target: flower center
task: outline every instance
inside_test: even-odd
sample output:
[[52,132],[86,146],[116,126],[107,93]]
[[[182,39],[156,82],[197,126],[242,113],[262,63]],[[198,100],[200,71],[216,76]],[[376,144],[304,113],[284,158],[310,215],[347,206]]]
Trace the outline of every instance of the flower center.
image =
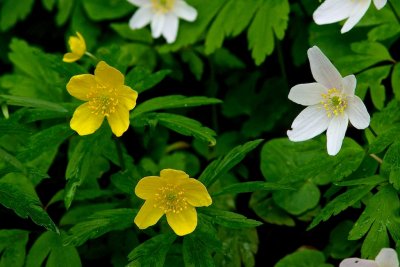
[[186,199],[183,195],[184,191],[176,186],[177,185],[168,184],[165,186],[161,187],[156,195],[155,201],[156,201],[155,207],[157,207],[161,209],[165,213],[179,213],[186,209],[188,206]]
[[165,13],[171,10],[174,6],[176,0],[151,0],[153,8],[154,9],[160,12]]
[[325,109],[328,117],[337,116],[343,114],[345,109],[347,108],[347,96],[335,88],[330,88],[332,89],[329,89],[327,94],[323,94],[321,95],[323,99],[321,102]]
[[116,111],[116,107],[119,103],[116,90],[113,88],[107,88],[99,84],[97,84],[97,90],[94,91],[88,94],[87,98],[89,99],[88,103],[89,107],[90,108],[92,113],[99,115],[108,116]]

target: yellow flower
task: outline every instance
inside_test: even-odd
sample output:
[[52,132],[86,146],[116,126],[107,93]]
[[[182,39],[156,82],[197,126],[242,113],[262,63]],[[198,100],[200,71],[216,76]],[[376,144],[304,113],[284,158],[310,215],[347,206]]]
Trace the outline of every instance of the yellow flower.
[[142,178],[137,185],[135,189],[135,194],[140,198],[146,200],[134,220],[135,224],[141,229],[144,229],[155,224],[165,214],[169,225],[177,235],[182,236],[190,233],[194,231],[197,225],[197,215],[195,207],[208,206],[212,204],[212,200],[205,186],[197,180],[189,177],[185,172],[171,169],[165,169],[160,172],[160,177],[156,176],[150,176]]
[[113,133],[119,137],[129,128],[129,111],[135,107],[138,94],[128,86],[124,85],[124,76],[121,72],[105,63],[104,61],[100,61],[97,65],[95,70],[94,75],[88,74],[84,74],[73,76],[67,84],[67,90],[73,96],[79,99],[87,102],[81,105],[76,109],[70,122],[70,127],[81,135],[86,135],[94,133],[101,125],[106,116]]
[[68,41],[70,48],[72,52],[66,53],[63,58],[63,61],[66,62],[70,63],[74,62],[78,60],[85,54],[86,50],[86,44],[84,39],[82,35],[78,32],[76,32],[77,36],[71,36]]

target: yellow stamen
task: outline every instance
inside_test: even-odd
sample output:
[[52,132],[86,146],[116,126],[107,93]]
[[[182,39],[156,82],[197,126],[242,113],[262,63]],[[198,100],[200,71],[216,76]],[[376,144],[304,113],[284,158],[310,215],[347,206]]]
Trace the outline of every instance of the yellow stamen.
[[[115,89],[113,88],[110,89],[102,86],[103,85],[97,84],[97,89],[99,90],[95,92],[91,92],[87,95],[89,106],[93,113],[97,115],[109,116],[109,115],[114,113],[115,112],[119,102],[117,93]],[[100,90],[102,93],[98,93]]]
[[165,13],[171,10],[174,6],[176,0],[151,0],[153,8],[154,9],[160,12]]
[[188,206],[186,198],[182,195],[184,195],[184,191],[176,186],[177,185],[167,184],[168,185],[164,186],[159,189],[155,199],[157,204],[154,206],[159,208],[165,212],[163,213],[179,213],[186,209]]
[[328,90],[327,94],[321,94],[321,95],[323,99],[320,103],[322,104],[326,111],[328,117],[337,116],[343,114],[345,110],[347,107],[347,96],[337,89],[336,88],[332,88]]

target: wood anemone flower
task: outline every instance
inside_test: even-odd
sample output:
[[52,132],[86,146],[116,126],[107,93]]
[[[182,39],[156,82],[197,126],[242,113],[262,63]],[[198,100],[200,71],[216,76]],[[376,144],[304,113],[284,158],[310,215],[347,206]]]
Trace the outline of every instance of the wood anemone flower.
[[67,89],[70,94],[75,97],[86,102],[76,109],[70,122],[70,127],[80,135],[86,135],[94,133],[101,125],[105,116],[113,133],[118,137],[122,135],[129,127],[129,111],[135,107],[138,94],[128,86],[124,85],[124,76],[121,72],[105,63],[104,61],[100,61],[97,65],[95,70],[94,75],[88,74],[84,74],[73,76],[67,84]]
[[82,35],[78,32],[76,32],[77,36],[72,36],[70,37],[68,42],[70,47],[71,52],[66,53],[63,58],[63,62],[71,63],[76,61],[80,59],[86,52],[86,44],[84,39]]
[[208,206],[212,204],[212,200],[205,186],[197,180],[189,177],[185,172],[172,169],[165,169],[160,172],[160,177],[156,176],[149,176],[141,179],[135,188],[135,194],[140,198],[146,200],[134,220],[135,224],[142,230],[157,223],[160,218],[165,214],[169,225],[177,235],[181,236],[189,234],[193,232],[197,225],[197,215],[195,207]]
[[339,267],[399,267],[399,262],[398,258],[397,253],[394,249],[390,248],[382,248],[381,250],[375,259],[376,260],[369,260],[357,258],[349,258],[345,259],[340,263]]

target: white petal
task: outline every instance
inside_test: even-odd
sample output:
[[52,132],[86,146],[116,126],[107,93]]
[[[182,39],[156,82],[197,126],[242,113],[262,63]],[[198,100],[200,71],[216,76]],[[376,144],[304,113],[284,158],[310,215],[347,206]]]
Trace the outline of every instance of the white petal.
[[313,18],[316,24],[322,25],[323,24],[328,24],[341,21],[349,17],[355,5],[355,1],[347,0],[348,1],[340,0],[325,0],[316,10],[313,14]]
[[385,6],[387,2],[387,0],[374,0],[374,2],[373,0],[374,4],[378,10],[379,10]]
[[145,6],[150,6],[151,4],[151,0],[126,0],[132,4],[140,7]]
[[187,4],[187,3],[181,0],[177,0],[177,2],[175,3],[173,11],[176,15],[184,20],[192,22],[193,21],[197,18],[197,13],[196,9],[195,9]]
[[323,107],[319,105],[314,105],[306,108],[296,117],[291,126],[294,130],[288,130],[287,134],[290,140],[295,142],[308,140],[320,134],[326,130],[329,124],[329,120]]
[[310,63],[311,71],[314,78],[317,82],[323,85],[328,88],[341,88],[342,82],[342,77],[338,71],[330,61],[322,52],[317,46],[313,46],[312,48],[308,49],[307,54],[308,52],[308,56]]
[[141,9],[140,7],[132,17],[129,22],[129,27],[134,30],[142,28],[148,24],[149,24],[153,16],[153,15],[152,11],[150,7],[142,7]]
[[355,94],[355,90],[357,82],[356,77],[353,75],[349,75],[345,77],[344,77],[342,81],[343,85],[343,93],[344,93],[349,96],[353,96]]
[[397,253],[394,249],[388,248],[382,248],[381,250],[375,259],[375,261],[379,266],[380,267],[399,267],[399,262],[398,258]]
[[362,101],[358,96],[348,97],[348,106],[346,110],[346,112],[348,115],[350,121],[353,126],[358,129],[364,129],[368,127],[370,123],[370,116],[366,108],[366,107]]
[[356,0],[358,1],[353,1],[356,3],[357,7],[355,7],[352,13],[347,20],[341,30],[341,33],[345,33],[352,29],[361,19],[364,15],[368,9],[371,2],[371,0]]
[[306,84],[300,84],[295,86],[291,88],[288,98],[295,103],[308,106],[309,105],[314,105],[319,103],[323,98],[322,99],[322,94],[326,94],[328,90],[327,88],[322,85],[318,83],[310,83]]
[[163,29],[162,34],[165,38],[167,41],[167,43],[172,43],[176,40],[178,29],[179,21],[177,17],[173,14],[168,14],[165,16],[165,20]]
[[165,15],[161,14],[155,14],[152,19],[151,23],[151,27],[152,33],[153,38],[157,38],[160,37],[164,27],[165,17]]
[[377,263],[375,261],[362,259],[358,258],[347,258],[349,259],[345,259],[340,263],[339,267],[379,267]]
[[334,156],[340,151],[345,134],[348,124],[348,118],[347,114],[344,114],[340,116],[334,116],[330,122],[330,123],[327,130],[327,150],[329,155]]

